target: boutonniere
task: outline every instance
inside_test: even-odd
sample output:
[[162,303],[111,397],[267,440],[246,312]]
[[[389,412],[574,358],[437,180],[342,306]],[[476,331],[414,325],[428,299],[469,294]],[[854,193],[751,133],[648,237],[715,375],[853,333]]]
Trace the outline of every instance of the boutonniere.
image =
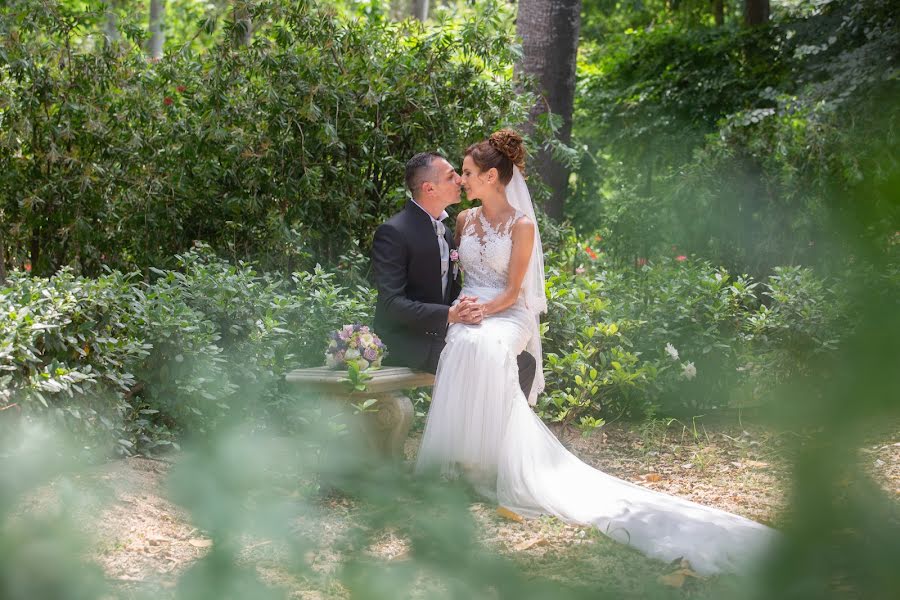
[[457,277],[460,269],[459,258],[459,254],[457,249],[452,249],[449,254],[449,258],[453,267],[453,280]]

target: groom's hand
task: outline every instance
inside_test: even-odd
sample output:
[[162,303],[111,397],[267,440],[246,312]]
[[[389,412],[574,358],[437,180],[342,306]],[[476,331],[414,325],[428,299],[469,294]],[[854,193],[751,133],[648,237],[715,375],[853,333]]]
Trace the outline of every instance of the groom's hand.
[[462,296],[457,304],[451,306],[448,315],[448,323],[453,323],[476,324],[480,323],[483,317],[482,305],[477,302],[477,298],[465,296]]

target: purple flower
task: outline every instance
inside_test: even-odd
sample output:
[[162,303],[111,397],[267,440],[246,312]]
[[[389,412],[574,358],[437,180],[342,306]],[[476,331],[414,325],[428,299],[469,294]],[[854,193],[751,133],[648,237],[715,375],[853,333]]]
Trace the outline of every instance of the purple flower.
[[378,354],[376,348],[367,348],[364,352],[363,356],[367,360],[371,362],[376,360]]

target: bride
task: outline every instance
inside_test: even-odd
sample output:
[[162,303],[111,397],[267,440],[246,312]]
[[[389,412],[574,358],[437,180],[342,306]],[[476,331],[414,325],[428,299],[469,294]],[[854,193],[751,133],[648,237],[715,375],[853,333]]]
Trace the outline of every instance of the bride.
[[[479,199],[482,205],[459,213],[456,234],[460,262],[465,274],[462,296],[476,297],[482,305],[484,319],[479,325],[451,324],[437,369],[433,397],[416,463],[416,473],[438,469],[445,477],[465,477],[480,494],[527,518],[547,513],[570,523],[591,524],[608,536],[662,561],[686,558],[697,573],[746,572],[778,538],[774,530],[739,516],[639,487],[592,468],[567,451],[531,409],[544,386],[541,364],[539,314],[547,311],[541,242],[530,196],[522,174],[525,152],[521,136],[510,130],[502,130],[466,149],[462,170],[463,185],[469,200]],[[519,385],[516,356],[525,349],[537,359],[538,369],[527,399]]]

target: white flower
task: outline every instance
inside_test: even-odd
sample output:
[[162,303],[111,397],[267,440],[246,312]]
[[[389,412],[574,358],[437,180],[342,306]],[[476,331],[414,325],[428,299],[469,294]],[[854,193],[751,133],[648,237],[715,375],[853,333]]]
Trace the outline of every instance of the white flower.
[[346,351],[345,356],[345,360],[349,361],[355,359],[360,358],[360,351],[354,348],[351,348]]
[[374,337],[369,333],[363,333],[358,336],[359,345],[364,348],[374,345]]
[[692,362],[688,362],[682,365],[682,375],[688,380],[692,379],[696,376],[697,372],[696,368]]
[[665,347],[666,353],[674,360],[679,360],[679,354],[677,350],[671,343],[667,343]]

